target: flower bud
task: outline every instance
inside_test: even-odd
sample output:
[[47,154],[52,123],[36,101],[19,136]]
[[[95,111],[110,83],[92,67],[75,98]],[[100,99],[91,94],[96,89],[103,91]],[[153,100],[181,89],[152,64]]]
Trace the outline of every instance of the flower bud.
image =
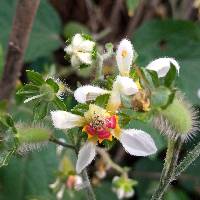
[[172,138],[174,138],[178,135],[179,135],[185,139],[192,137],[194,134],[199,128],[199,124],[197,119],[198,117],[197,113],[188,102],[185,101],[181,95],[182,94],[176,94],[176,95],[173,101],[167,108],[160,111],[158,116],[154,118],[154,126],[159,129],[162,133]]
[[93,60],[96,56],[96,53],[95,42],[91,41],[88,36],[86,38],[85,35],[77,34],[72,38],[72,42],[69,45],[65,47],[64,52],[65,50],[66,54],[70,56],[71,64],[71,65],[75,67],[83,65],[91,65],[93,61]]
[[43,84],[40,88],[40,93],[45,95],[42,96],[42,99],[45,101],[49,101],[49,102],[54,100],[55,96],[56,96],[55,92],[51,86],[47,84]]
[[44,128],[34,127],[36,128],[30,127],[24,128],[24,127],[22,128],[17,128],[17,132],[18,132],[16,136],[17,137],[20,144],[27,143],[35,143],[48,141],[51,135],[50,131],[48,129]]
[[137,182],[133,180],[123,176],[120,177],[116,176],[113,179],[113,183],[112,181],[113,186],[112,190],[117,194],[118,199],[129,198],[130,198],[134,195],[134,191],[133,187],[138,184],[137,183]]

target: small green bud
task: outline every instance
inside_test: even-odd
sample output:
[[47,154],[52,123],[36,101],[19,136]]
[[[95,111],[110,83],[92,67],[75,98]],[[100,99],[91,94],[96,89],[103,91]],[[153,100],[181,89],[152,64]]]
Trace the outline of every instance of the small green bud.
[[47,84],[43,84],[40,88],[40,93],[45,95],[41,97],[44,101],[49,101],[49,102],[54,100],[54,99],[56,95],[54,90],[51,86]]

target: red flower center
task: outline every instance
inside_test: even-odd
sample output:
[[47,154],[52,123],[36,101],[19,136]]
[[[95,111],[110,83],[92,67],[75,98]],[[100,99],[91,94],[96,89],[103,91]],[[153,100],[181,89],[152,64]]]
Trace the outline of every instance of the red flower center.
[[84,127],[84,131],[87,132],[87,133],[90,137],[97,136],[99,140],[99,142],[101,142],[105,139],[110,140],[112,140],[112,135],[110,131],[110,129],[115,129],[117,124],[117,120],[115,115],[112,116],[107,118],[103,120],[96,116],[92,122]]

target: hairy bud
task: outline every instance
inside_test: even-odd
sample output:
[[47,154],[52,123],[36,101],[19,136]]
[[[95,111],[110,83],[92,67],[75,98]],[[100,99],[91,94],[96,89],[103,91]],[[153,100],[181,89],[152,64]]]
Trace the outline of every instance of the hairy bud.
[[154,118],[154,126],[159,129],[162,133],[172,138],[174,138],[178,135],[182,137],[185,139],[191,138],[199,128],[198,118],[197,111],[195,111],[193,107],[185,100],[181,94],[177,94],[174,99],[172,103],[165,109],[160,111],[159,115]]

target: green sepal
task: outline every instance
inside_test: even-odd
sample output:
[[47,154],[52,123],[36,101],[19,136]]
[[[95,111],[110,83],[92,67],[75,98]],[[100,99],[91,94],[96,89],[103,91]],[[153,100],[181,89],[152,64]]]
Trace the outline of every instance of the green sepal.
[[177,70],[175,66],[171,63],[170,64],[170,68],[168,72],[165,77],[164,81],[164,85],[167,87],[170,87],[174,82],[176,78],[177,72]]
[[152,91],[151,96],[151,106],[154,108],[158,108],[166,106],[169,100],[170,94],[171,96],[171,91],[167,88],[163,86],[161,86]]

